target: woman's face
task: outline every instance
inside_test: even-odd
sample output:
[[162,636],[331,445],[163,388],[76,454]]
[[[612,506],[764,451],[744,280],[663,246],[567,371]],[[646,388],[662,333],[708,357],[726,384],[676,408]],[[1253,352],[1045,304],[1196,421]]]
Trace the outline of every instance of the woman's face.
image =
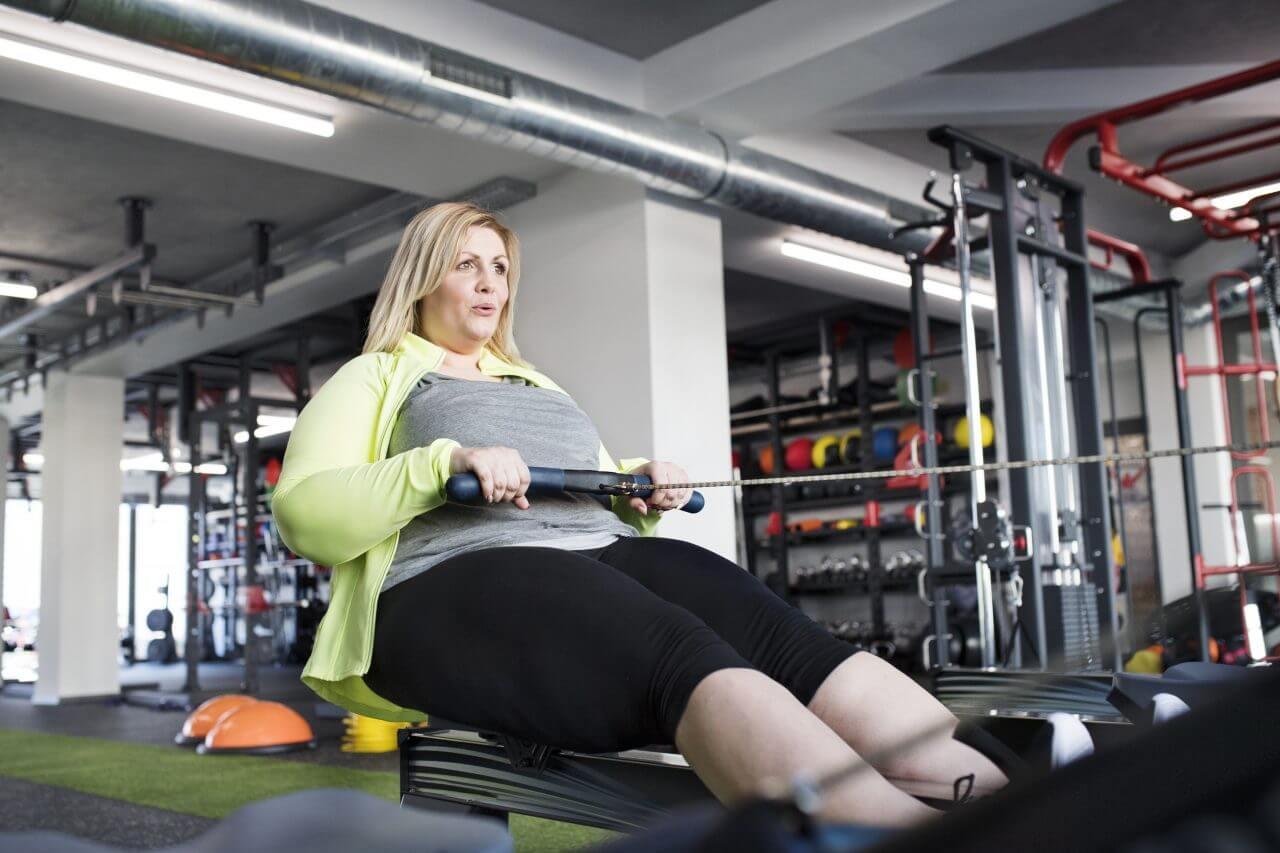
[[508,262],[504,243],[496,232],[488,228],[472,226],[468,231],[459,254],[453,262],[440,287],[422,299],[420,310],[421,325],[428,339],[455,352],[473,352],[482,348],[493,336],[509,294],[507,278]]

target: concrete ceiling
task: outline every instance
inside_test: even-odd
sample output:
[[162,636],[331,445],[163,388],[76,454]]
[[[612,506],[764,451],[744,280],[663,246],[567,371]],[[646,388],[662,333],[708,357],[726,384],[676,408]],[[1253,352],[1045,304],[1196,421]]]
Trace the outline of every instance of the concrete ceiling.
[[[703,125],[751,146],[902,198],[916,200],[930,167],[942,165],[923,133],[931,124],[954,123],[1038,160],[1052,131],[1077,117],[1249,66],[1273,55],[1280,31],[1273,3],[1256,0],[906,0],[722,0],[706,3],[621,4],[613,0],[556,0],[535,4],[503,0],[366,0],[358,14],[373,22],[635,108]],[[334,118],[338,133],[331,139],[313,138],[6,61],[0,67],[0,211],[4,249],[99,260],[119,244],[118,195],[142,191],[158,199],[153,221],[167,275],[198,275],[233,253],[247,220],[267,216],[297,227],[390,189],[444,198],[503,174],[537,183],[566,168],[557,163],[185,57],[0,9],[0,30]],[[1160,205],[1091,177],[1080,145],[1066,169],[1088,189],[1090,223],[1150,247],[1158,270],[1191,269],[1207,248],[1195,225],[1172,223]],[[843,280],[776,256],[776,241],[796,229],[724,211],[726,264],[777,282],[899,305],[901,289]],[[1122,131],[1125,149],[1149,155],[1174,142],[1276,115],[1277,87],[1265,87]],[[744,305],[763,297],[758,278],[738,289]],[[1214,247],[1214,262],[1239,263],[1251,254],[1241,243],[1233,260]],[[1236,177],[1223,171],[1187,174],[1190,183]],[[1259,155],[1253,166],[1280,168],[1271,155]],[[341,293],[332,269],[324,286]],[[350,14],[340,0],[318,0]]]
[[1274,0],[1126,0],[984,52],[947,67],[942,72],[987,72],[1177,64],[1215,64],[1229,61],[1261,63],[1276,59],[1276,46],[1280,41],[1280,17]]
[[[153,203],[147,214],[147,239],[159,247],[154,274],[178,280],[194,280],[243,258],[251,244],[248,224],[252,219],[275,223],[281,240],[387,194],[387,189],[333,175],[277,163],[8,101],[0,103],[0,248],[92,266],[123,250],[124,219],[118,198],[141,195]],[[34,266],[0,257],[0,273]],[[30,269],[37,280],[55,272],[47,268]]]
[[691,3],[686,0],[653,0],[639,4],[625,0],[542,0],[534,5],[523,0],[480,0],[484,4],[590,42],[635,59],[643,60],[759,6],[764,5],[769,0],[703,0]]

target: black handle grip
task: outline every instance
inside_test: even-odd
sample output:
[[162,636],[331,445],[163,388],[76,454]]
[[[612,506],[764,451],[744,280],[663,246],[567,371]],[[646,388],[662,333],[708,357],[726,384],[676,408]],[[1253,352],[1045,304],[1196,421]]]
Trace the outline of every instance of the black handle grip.
[[[600,486],[627,480],[643,486],[653,481],[645,475],[621,475],[611,472],[573,472],[572,483],[566,483],[566,470],[531,466],[529,470],[531,477],[527,495],[562,493],[567,491],[606,494],[616,493]],[[451,476],[446,483],[446,496],[450,501],[466,504],[479,504],[483,502],[483,493],[478,479],[474,473],[468,472]],[[689,499],[681,509],[686,512],[697,513],[705,506],[705,499],[700,492],[694,491]],[[580,485],[584,481],[590,482],[590,486]],[[644,497],[646,493],[640,492],[637,496]]]

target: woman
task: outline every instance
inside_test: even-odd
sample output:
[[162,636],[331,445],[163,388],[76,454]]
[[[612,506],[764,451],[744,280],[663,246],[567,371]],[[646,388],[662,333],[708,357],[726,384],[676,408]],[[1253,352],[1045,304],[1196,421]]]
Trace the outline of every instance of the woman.
[[[334,569],[330,604],[302,679],[320,695],[355,712],[391,720],[417,720],[432,714],[547,744],[581,751],[615,751],[655,743],[675,743],[716,797],[727,802],[759,791],[768,780],[840,768],[927,731],[912,748],[879,760],[874,768],[901,782],[952,782],[970,774],[980,791],[1006,782],[994,764],[951,736],[956,718],[915,683],[873,655],[853,652],[733,563],[691,543],[654,537],[661,514],[687,502],[689,490],[656,490],[646,499],[613,497],[611,512],[589,495],[528,498],[529,465],[644,473],[657,483],[689,482],[685,470],[670,462],[610,459],[590,419],[565,392],[521,358],[511,335],[520,261],[517,237],[488,212],[468,204],[439,204],[417,215],[407,227],[376,300],[364,353],[342,367],[305,408],[293,431],[272,506],[283,540],[297,553]],[[933,812],[870,769],[831,791],[820,816],[844,822],[905,826]],[[470,471],[479,478],[488,506],[446,504],[443,486],[450,475]]]

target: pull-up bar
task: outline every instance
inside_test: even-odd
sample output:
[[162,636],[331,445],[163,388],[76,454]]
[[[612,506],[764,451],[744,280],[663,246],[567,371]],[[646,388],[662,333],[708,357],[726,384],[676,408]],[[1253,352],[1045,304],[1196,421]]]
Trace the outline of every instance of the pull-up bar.
[[[1149,195],[1186,210],[1201,221],[1206,232],[1213,237],[1246,237],[1255,240],[1264,226],[1246,205],[1243,209],[1221,209],[1211,199],[1230,190],[1222,187],[1199,191],[1188,189],[1167,176],[1171,171],[1223,160],[1263,148],[1280,145],[1280,134],[1257,138],[1222,148],[1225,143],[1257,136],[1280,125],[1276,120],[1199,139],[1173,147],[1163,152],[1152,167],[1145,167],[1126,158],[1119,150],[1116,127],[1157,115],[1188,104],[1205,101],[1280,78],[1280,61],[1273,62],[1093,115],[1068,124],[1050,142],[1044,158],[1045,169],[1060,173],[1067,152],[1076,141],[1093,133],[1099,142],[1091,152],[1092,165],[1103,174]],[[1270,175],[1231,185],[1236,189],[1258,185],[1278,176]],[[1091,234],[1091,242],[1106,247]]]

